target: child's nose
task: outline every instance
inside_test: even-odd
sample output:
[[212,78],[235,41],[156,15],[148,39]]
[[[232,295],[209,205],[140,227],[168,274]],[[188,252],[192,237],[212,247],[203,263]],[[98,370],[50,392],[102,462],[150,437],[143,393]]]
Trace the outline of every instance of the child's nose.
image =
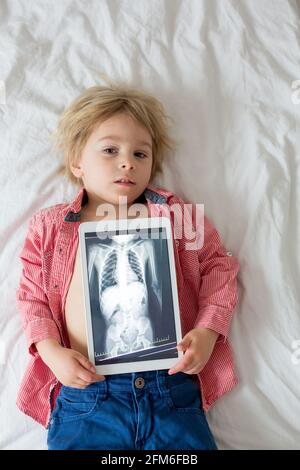
[[129,157],[127,158],[126,159],[122,161],[121,166],[122,168],[133,169],[134,167],[134,161]]

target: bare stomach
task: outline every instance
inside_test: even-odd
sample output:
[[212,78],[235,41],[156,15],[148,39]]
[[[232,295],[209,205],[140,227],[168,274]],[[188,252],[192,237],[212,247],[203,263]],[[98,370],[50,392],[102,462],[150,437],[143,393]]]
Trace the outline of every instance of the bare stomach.
[[85,319],[85,311],[84,298],[82,286],[81,272],[80,251],[79,245],[78,243],[73,273],[65,303],[65,320],[71,348],[79,352],[88,358],[88,354]]

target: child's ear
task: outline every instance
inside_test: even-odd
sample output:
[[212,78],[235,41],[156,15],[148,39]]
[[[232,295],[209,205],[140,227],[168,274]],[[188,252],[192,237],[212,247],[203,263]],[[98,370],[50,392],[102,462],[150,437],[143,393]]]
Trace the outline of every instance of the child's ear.
[[82,170],[80,165],[77,164],[77,165],[70,164],[70,167],[71,171],[75,177],[80,178],[81,178],[82,174]]

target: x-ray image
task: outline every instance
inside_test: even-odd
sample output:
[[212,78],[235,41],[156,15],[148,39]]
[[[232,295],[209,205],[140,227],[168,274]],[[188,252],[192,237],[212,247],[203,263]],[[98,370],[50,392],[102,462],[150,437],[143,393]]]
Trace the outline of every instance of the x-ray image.
[[139,233],[130,233],[120,230],[101,240],[96,233],[87,233],[85,240],[87,259],[87,268],[94,348],[96,365],[170,358],[177,357],[175,324],[166,240],[162,236],[163,228],[157,229],[157,237],[152,239],[150,229],[143,229],[143,236]]

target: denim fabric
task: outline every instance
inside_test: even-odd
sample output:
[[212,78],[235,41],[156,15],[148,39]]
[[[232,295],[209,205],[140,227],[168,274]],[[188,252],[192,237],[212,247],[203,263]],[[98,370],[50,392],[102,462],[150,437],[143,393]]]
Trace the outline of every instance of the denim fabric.
[[208,425],[202,406],[199,385],[197,376],[180,373],[169,376],[166,370],[159,370],[113,375],[107,375],[105,381],[93,383],[84,389],[62,386],[51,415],[47,440],[49,450],[83,449],[116,450],[218,450]]

